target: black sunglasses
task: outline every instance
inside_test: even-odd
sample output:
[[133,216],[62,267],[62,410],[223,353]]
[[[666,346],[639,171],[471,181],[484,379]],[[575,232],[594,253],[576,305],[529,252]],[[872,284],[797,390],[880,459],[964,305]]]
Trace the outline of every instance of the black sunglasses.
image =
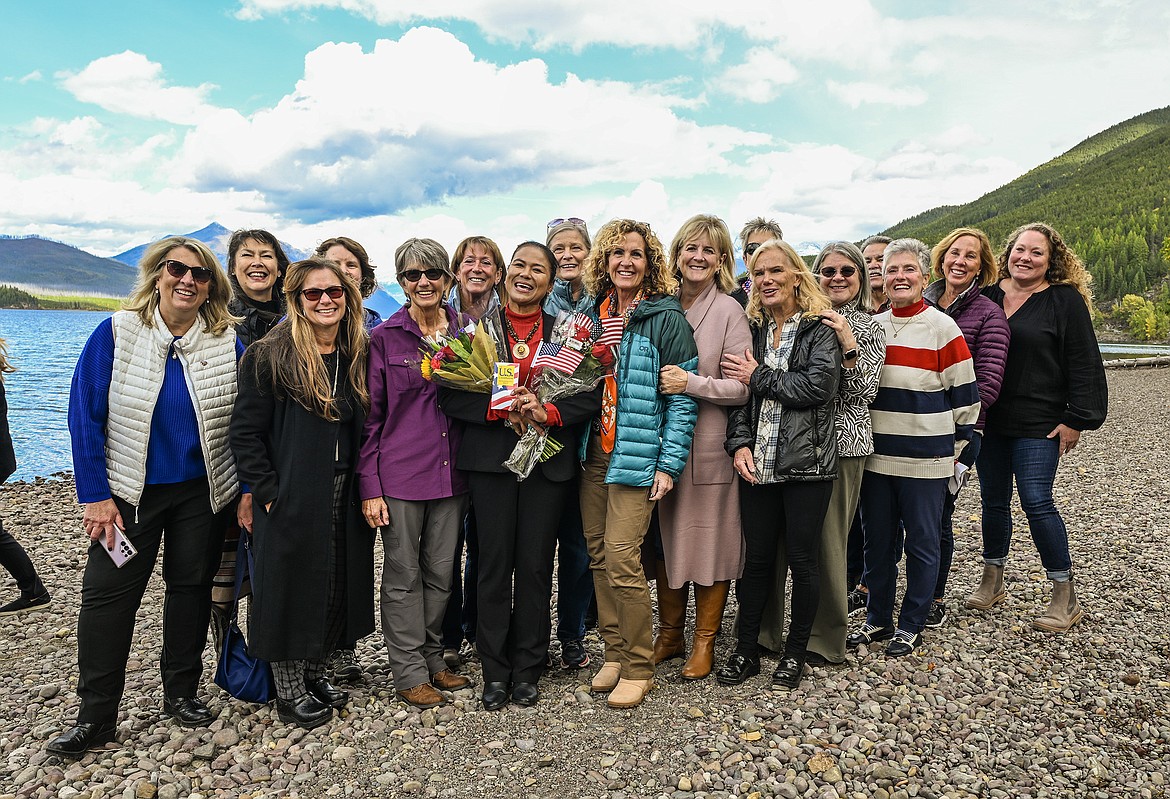
[[166,260],[161,263],[167,270],[170,275],[176,279],[180,279],[190,271],[195,282],[201,284],[208,284],[212,277],[212,269],[200,266],[192,267],[175,260]]
[[840,268],[839,270],[835,267],[822,267],[819,272],[820,276],[830,279],[834,278],[839,272],[842,277],[848,278],[854,276],[857,271],[856,267],[848,265]]
[[448,274],[445,270],[437,268],[430,268],[425,270],[413,269],[408,269],[401,272],[399,277],[407,282],[413,283],[418,282],[424,274],[429,281],[436,282],[440,280]]
[[340,299],[344,294],[344,287],[336,285],[326,288],[312,288],[302,289],[300,292],[304,299],[310,302],[318,302],[325,295],[334,300]]
[[749,257],[755,253],[763,244],[760,242],[753,242],[745,245],[744,250],[745,255]]

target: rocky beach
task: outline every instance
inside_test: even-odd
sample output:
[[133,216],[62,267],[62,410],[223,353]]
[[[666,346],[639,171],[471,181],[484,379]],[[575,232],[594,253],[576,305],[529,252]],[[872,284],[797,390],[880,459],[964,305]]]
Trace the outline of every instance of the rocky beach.
[[[116,744],[71,763],[43,753],[45,741],[73,723],[76,713],[76,619],[86,555],[79,508],[69,478],[5,485],[0,495],[3,523],[29,552],[54,598],[47,611],[0,620],[0,798],[67,799],[213,797],[672,797],[879,797],[1166,797],[1170,743],[1170,574],[1170,454],[1170,369],[1110,370],[1110,418],[1102,430],[1087,434],[1060,466],[1056,497],[1068,525],[1077,587],[1087,617],[1067,635],[1035,632],[1029,622],[1045,608],[1049,587],[1018,503],[1007,601],[989,612],[967,610],[962,601],[979,580],[981,547],[977,484],[965,489],[955,514],[956,552],[948,593],[949,620],[912,655],[896,661],[862,647],[844,665],[812,668],[797,691],[772,690],[769,659],[762,675],[734,688],[679,679],[677,659],[659,667],[659,685],[640,709],[616,712],[586,691],[591,672],[552,671],[541,683],[542,701],[534,708],[484,712],[475,689],[459,691],[445,707],[420,712],[395,699],[378,635],[360,641],[358,655],[366,670],[339,719],[310,733],[279,722],[273,708],[234,701],[212,684],[213,660],[209,645],[202,696],[218,716],[209,729],[185,730],[164,717],[158,667],[163,583],[157,574],[140,609]],[[6,602],[17,590],[6,574],[0,594]],[[733,640],[724,633],[716,657],[725,659]],[[594,633],[586,644],[599,662],[601,642]],[[464,669],[479,685],[479,665],[472,659]]]

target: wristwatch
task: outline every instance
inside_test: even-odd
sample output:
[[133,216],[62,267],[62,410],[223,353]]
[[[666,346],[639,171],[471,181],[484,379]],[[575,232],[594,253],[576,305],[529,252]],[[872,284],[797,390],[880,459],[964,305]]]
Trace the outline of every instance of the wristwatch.
[[858,355],[858,347],[853,347],[843,353],[843,360],[848,360],[856,358]]

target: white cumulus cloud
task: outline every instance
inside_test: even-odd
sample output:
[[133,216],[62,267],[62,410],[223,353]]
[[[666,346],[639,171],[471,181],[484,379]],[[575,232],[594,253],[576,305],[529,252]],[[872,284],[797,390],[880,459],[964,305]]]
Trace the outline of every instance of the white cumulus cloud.
[[163,66],[136,52],[128,50],[121,53],[96,59],[78,72],[58,72],[62,86],[80,101],[97,105],[109,111],[146,119],[156,119],[182,125],[192,125],[217,109],[207,101],[207,96],[216,87],[207,83],[194,87],[168,85],[163,76]]

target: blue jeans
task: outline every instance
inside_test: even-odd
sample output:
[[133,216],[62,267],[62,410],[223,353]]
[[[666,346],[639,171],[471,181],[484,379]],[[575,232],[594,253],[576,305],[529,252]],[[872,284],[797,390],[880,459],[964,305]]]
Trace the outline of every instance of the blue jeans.
[[908,632],[917,633],[923,629],[932,600],[938,573],[941,520],[944,498],[947,492],[947,478],[920,478],[898,477],[867,471],[862,482],[861,499],[865,524],[865,552],[866,578],[869,595],[867,607],[867,623],[878,626],[889,626],[892,622],[897,580],[897,560],[900,531],[904,529],[904,550],[906,558],[906,586],[897,627]]
[[1069,580],[1071,566],[1066,525],[1053,503],[1053,487],[1059,460],[1059,439],[1008,437],[988,431],[984,435],[983,445],[977,460],[981,489],[984,551],[983,556],[985,564],[1003,566],[1007,561],[1012,535],[1011,502],[1014,478],[1022,507],[1028,519],[1030,531],[1049,579],[1055,581]]
[[566,499],[557,534],[558,555],[557,638],[563,642],[583,639],[585,634],[585,615],[593,596],[594,589],[589,556],[584,536],[579,503],[579,492],[574,489]]

